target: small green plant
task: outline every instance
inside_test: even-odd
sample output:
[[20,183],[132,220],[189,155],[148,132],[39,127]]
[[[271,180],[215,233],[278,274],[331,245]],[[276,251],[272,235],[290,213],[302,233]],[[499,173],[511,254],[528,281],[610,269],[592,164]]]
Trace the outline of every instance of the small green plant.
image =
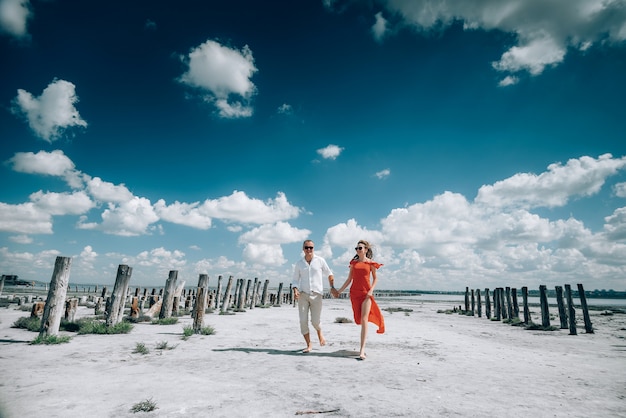
[[335,323],[352,323],[353,321],[351,319],[343,317],[338,317],[335,319]]
[[216,332],[214,328],[210,326],[205,326],[200,329],[200,334],[203,335],[212,335]]
[[49,335],[43,337],[39,336],[29,343],[32,345],[38,345],[42,344],[49,345],[53,345],[67,343],[72,339],[68,336]]
[[382,309],[390,313],[399,312],[404,312],[408,313],[413,312],[413,310],[409,308],[395,307],[390,307],[388,308]]
[[152,321],[152,324],[159,325],[172,325],[177,323],[178,322],[178,318],[176,317],[170,317],[168,318],[162,318],[156,319]]
[[147,347],[146,347],[144,343],[137,343],[133,352],[133,353],[145,355],[149,353],[149,351]]
[[177,345],[172,346],[168,346],[168,342],[166,341],[162,341],[157,343],[155,348],[158,350],[171,350],[177,347],[175,346]]
[[543,325],[534,323],[535,322],[530,322],[525,328],[526,330],[530,330],[549,331],[554,331],[558,329],[554,326],[550,326],[544,327]]
[[26,329],[29,331],[38,332],[40,331],[41,323],[41,318],[35,317],[22,317],[17,319],[11,327],[16,328]]
[[108,327],[105,322],[90,318],[86,318],[78,321],[79,325],[78,334],[126,334],[130,332],[133,328],[133,324],[126,322],[121,322],[114,325]]
[[158,409],[158,408],[155,402],[151,399],[147,399],[147,400],[142,401],[132,406],[133,407],[129,410],[134,413],[141,412],[150,412],[155,410]]
[[192,336],[195,332],[193,327],[191,326],[185,326],[183,329],[183,339],[185,339],[185,340]]

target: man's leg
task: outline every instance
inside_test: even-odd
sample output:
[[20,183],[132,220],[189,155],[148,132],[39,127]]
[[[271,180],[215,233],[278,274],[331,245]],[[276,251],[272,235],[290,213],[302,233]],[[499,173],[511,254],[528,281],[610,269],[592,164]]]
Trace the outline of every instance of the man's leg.
[[310,303],[309,295],[305,293],[300,293],[298,302],[299,316],[301,332],[307,345],[303,352],[306,353],[310,352],[312,349],[312,345],[310,339],[310,334],[308,324],[309,317]]
[[322,302],[323,296],[320,294],[312,294],[310,297],[311,320],[312,326],[316,329],[319,341],[321,346],[325,346],[326,342],[321,329],[321,318]]

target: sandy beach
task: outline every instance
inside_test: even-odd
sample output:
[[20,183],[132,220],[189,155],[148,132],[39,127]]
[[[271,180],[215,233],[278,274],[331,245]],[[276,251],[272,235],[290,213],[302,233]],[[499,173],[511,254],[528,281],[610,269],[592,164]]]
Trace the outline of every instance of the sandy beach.
[[[0,417],[44,416],[51,417],[284,417],[296,415],[346,417],[626,417],[626,314],[602,315],[601,311],[592,311],[593,334],[585,334],[581,311],[577,310],[578,336],[569,335],[569,330],[531,331],[484,318],[437,312],[453,308],[450,302],[395,298],[379,298],[385,316],[387,333],[380,335],[370,326],[366,361],[357,360],[360,328],[353,323],[336,323],[336,318],[353,318],[349,300],[325,299],[322,324],[328,344],[303,355],[304,342],[300,334],[296,309],[290,305],[254,309],[230,315],[206,314],[204,323],[217,331],[212,335],[193,335],[184,341],[183,328],[194,323],[188,314],[173,325],[136,324],[128,335],[79,335],[61,332],[72,337],[69,343],[57,345],[29,345],[38,333],[11,327],[18,318],[30,315],[13,304],[0,309]],[[133,406],[148,399],[158,408],[151,412],[130,412]],[[80,305],[76,317],[93,316],[93,309]],[[150,349],[147,354],[133,353],[138,342]],[[553,308],[553,325],[559,326],[557,309]],[[532,319],[540,323],[537,307]],[[166,342],[168,350],[156,348]]]

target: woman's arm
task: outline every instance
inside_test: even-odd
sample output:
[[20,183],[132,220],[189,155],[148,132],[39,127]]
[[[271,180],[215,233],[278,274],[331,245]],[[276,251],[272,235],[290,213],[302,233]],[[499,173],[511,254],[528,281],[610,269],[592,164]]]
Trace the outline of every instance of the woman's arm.
[[353,268],[352,264],[350,267],[350,271],[347,279],[342,286],[338,289],[338,293],[341,294],[348,286],[351,283],[352,279],[352,266]]
[[367,294],[370,296],[373,296],[375,285],[376,287],[377,281],[377,268],[373,266],[371,266],[372,282],[371,286]]

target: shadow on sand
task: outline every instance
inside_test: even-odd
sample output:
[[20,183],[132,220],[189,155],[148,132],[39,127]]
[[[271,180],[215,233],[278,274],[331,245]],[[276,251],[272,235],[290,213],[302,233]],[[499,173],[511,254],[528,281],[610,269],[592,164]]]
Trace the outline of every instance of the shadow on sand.
[[359,353],[355,351],[344,350],[340,350],[332,352],[318,352],[314,351],[306,353],[302,353],[302,349],[296,350],[283,350],[267,348],[252,348],[238,347],[236,348],[214,349],[212,350],[217,352],[232,351],[250,353],[264,353],[272,355],[302,356],[325,357],[343,358],[354,359],[359,357]]

